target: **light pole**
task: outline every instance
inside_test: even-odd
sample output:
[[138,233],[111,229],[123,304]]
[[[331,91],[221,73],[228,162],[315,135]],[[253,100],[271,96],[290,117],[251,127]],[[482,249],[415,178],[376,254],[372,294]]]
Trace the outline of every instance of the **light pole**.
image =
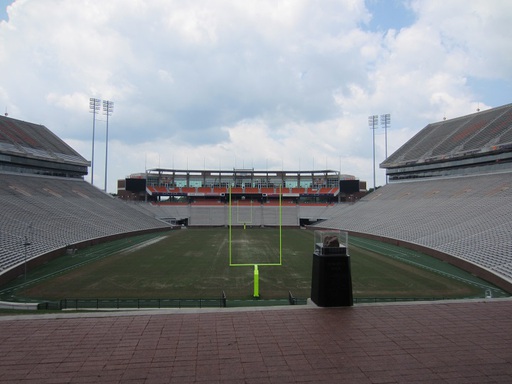
[[372,129],[373,137],[373,163],[372,161],[373,167],[373,190],[375,191],[376,187],[376,183],[375,162],[375,130],[378,124],[378,115],[373,115],[368,117],[368,121],[370,129]]
[[107,179],[108,157],[108,138],[109,120],[109,116],[113,113],[114,103],[111,101],[104,100],[103,103],[103,114],[106,115],[106,145],[105,166],[105,178],[104,191],[107,192]]
[[[387,130],[390,124],[391,119],[390,118],[390,114],[384,114],[380,116],[380,122],[381,126],[383,126],[385,130],[385,159],[387,159],[388,155],[388,150],[387,152],[388,147],[387,138]],[[387,185],[387,180],[388,178],[386,174],[386,176],[386,183]]]
[[93,126],[92,145],[92,149],[91,170],[91,184],[94,185],[93,181],[94,177],[94,157],[95,135],[95,129],[96,113],[100,110],[100,106],[101,100],[99,99],[94,98],[90,98],[90,101],[89,106],[90,110],[93,114]]
[[391,122],[390,115],[391,114],[384,114],[380,116],[380,122],[381,126],[383,126],[385,130],[385,156],[386,160],[388,156],[387,149],[388,145],[387,144],[387,130],[390,125],[390,120]]

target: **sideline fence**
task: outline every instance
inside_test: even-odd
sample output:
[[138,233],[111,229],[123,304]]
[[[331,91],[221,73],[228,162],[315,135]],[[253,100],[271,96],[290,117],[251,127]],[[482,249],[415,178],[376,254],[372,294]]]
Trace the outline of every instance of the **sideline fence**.
[[73,298],[67,298],[56,301],[46,301],[38,304],[38,309],[43,310],[97,310],[120,309],[154,309],[177,308],[213,308],[265,306],[288,305],[303,305],[307,304],[307,299],[301,299],[295,298],[289,291],[289,297],[285,299],[256,299],[250,300],[238,299],[228,300],[224,291],[219,299],[154,299],[120,298],[92,298],[87,299]]
[[225,307],[224,302],[222,298],[216,299],[136,299],[125,298],[103,299],[71,299],[67,298],[61,300],[57,303],[61,309],[72,309],[76,310],[81,309],[147,309],[178,308],[202,308]]
[[[42,302],[37,305],[37,309],[42,310],[98,310],[121,309],[151,309],[180,308],[215,308],[238,307],[302,305],[307,305],[307,299],[294,297],[290,291],[288,298],[278,299],[232,299],[228,300],[224,292],[219,299],[128,299],[124,298],[104,299],[63,299],[59,301],[48,301]],[[353,298],[354,304],[373,303],[430,301],[457,300],[457,298],[443,297],[425,297],[407,298],[374,297],[370,298]]]

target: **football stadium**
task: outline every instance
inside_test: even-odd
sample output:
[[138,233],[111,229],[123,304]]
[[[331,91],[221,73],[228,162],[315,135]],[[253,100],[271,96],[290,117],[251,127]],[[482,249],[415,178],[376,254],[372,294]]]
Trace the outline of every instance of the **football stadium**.
[[[3,371],[0,382],[27,380],[138,382],[221,382],[284,382],[311,381],[382,382],[507,382],[512,374],[512,355],[509,347],[512,330],[512,171],[512,104],[427,125],[381,164],[389,183],[367,194],[365,182],[336,170],[188,170],[157,168],[119,180],[117,197],[109,195],[83,180],[91,164],[45,126],[0,116],[0,291],[3,330],[0,334]],[[320,232],[346,233],[354,300],[346,307],[323,308],[311,301],[314,237]]]

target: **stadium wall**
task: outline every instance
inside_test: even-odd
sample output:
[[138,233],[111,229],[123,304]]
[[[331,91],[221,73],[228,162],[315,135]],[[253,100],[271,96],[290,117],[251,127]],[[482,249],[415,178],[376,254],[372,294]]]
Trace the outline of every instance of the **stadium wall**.
[[[258,204],[251,207],[246,205],[243,206],[231,205],[231,224],[234,226],[252,225],[253,226],[278,226],[280,223],[279,205],[273,205],[267,206]],[[189,226],[224,226],[229,224],[229,205],[213,206],[197,206],[191,205],[189,208],[190,216],[188,222]],[[281,219],[282,226],[299,226],[299,208],[295,205],[293,206],[282,206]]]

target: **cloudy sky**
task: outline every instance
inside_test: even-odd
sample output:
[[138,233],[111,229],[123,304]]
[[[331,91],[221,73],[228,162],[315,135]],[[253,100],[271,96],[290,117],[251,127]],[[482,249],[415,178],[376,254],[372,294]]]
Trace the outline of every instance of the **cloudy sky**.
[[[372,132],[368,125],[368,115],[391,114],[391,125],[387,133],[389,155],[429,123],[461,116],[512,102],[512,2],[508,0],[310,0],[180,0],[0,0],[0,110],[13,118],[45,125],[90,161],[92,157],[92,115],[89,111],[89,98],[114,101],[114,111],[109,121],[108,192],[116,192],[116,180],[149,168],[206,169],[254,168],[259,170],[334,169],[366,181],[373,187]],[[96,126],[94,185],[104,189],[106,116],[99,114]],[[379,126],[375,133],[377,185],[385,183],[385,174],[377,165],[385,159],[385,130]]]

